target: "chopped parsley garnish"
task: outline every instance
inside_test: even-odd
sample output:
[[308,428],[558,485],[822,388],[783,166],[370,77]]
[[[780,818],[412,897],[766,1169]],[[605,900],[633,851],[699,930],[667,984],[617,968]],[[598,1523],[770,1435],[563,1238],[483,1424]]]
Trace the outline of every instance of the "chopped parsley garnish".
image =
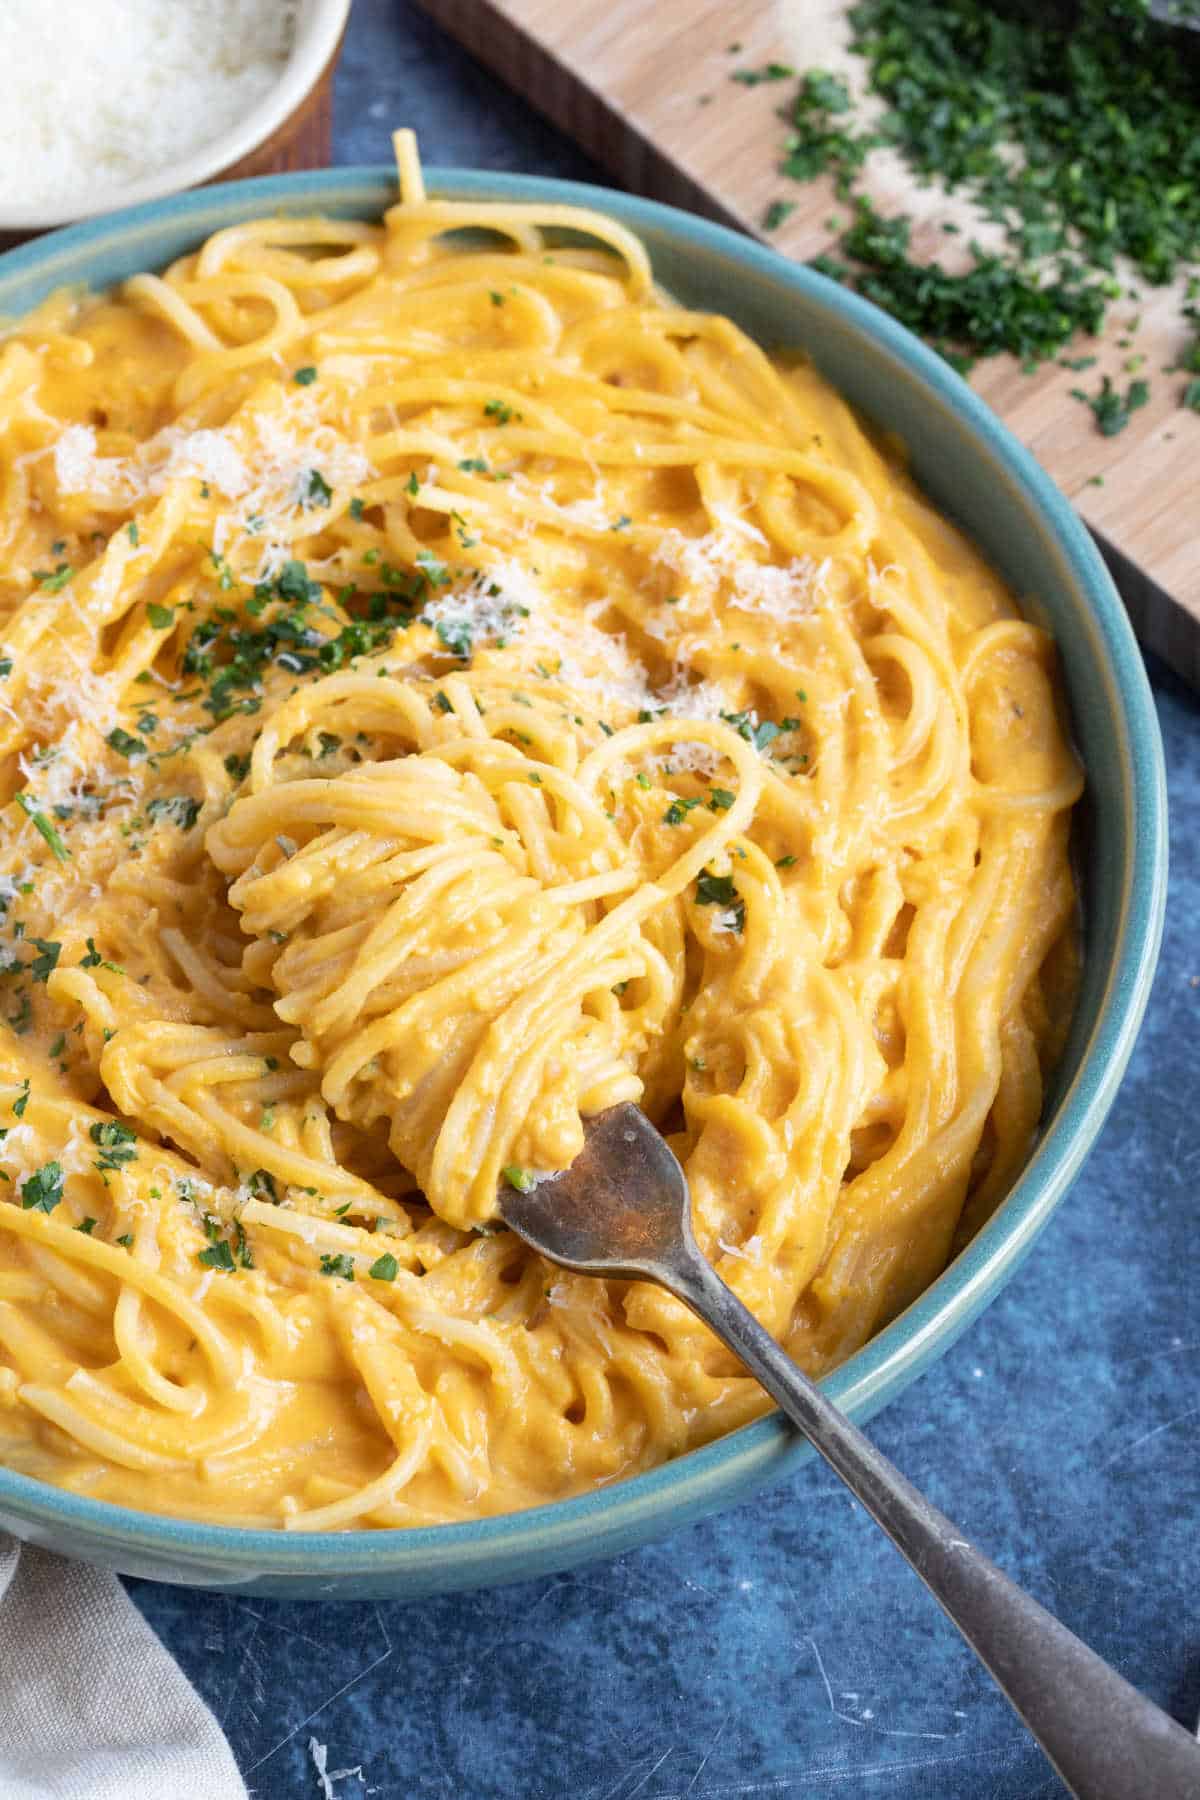
[[719,906],[729,910],[733,916],[732,929],[739,933],[743,930],[745,906],[731,876],[718,876],[706,871],[696,879],[696,903],[700,906]]
[[96,1217],[88,1215],[73,1228],[82,1235],[91,1236],[98,1221]]
[[133,1244],[133,1233],[123,1233],[114,1240],[116,1244],[127,1249],[132,1248]]
[[436,588],[450,585],[451,578],[447,567],[428,549],[418,551],[415,560],[421,573],[431,588]]
[[354,1266],[352,1257],[347,1254],[335,1254],[322,1253],[320,1257],[320,1272],[322,1276],[334,1277],[349,1281],[354,1281]]
[[520,411],[514,408],[508,403],[500,399],[491,399],[486,402],[483,409],[486,416],[492,418],[501,426],[507,425],[514,419],[521,420],[523,416]]
[[201,1266],[223,1272],[236,1272],[236,1267],[231,1246],[227,1240],[222,1239],[198,1253],[197,1260]]
[[307,386],[316,381],[318,372],[314,365],[305,365],[295,370],[293,374],[293,381],[299,386]]
[[8,657],[4,657],[0,659],[0,679],[6,678],[12,672],[13,664],[12,658]]
[[304,472],[298,485],[297,494],[298,504],[305,509],[327,507],[331,504],[333,490],[319,470],[311,468]]
[[183,831],[188,831],[193,827],[201,809],[201,800],[180,794],[168,796],[157,796],[147,801],[146,812],[150,820],[166,819],[174,823]]
[[435,633],[447,650],[464,660],[469,659],[473,648],[473,633],[469,620],[448,620],[440,619],[435,622]]
[[11,1109],[14,1116],[20,1118],[24,1116],[30,1095],[30,1081],[27,1076],[23,1081],[21,1089],[17,1097],[14,1101]]
[[400,1266],[395,1256],[390,1253],[383,1253],[371,1266],[369,1272],[371,1279],[386,1282],[394,1282]]
[[232,567],[224,556],[213,549],[210,553],[210,558],[218,576],[218,584],[222,591],[229,591],[235,585],[236,579]]
[[362,521],[364,514],[364,502],[361,497],[355,496],[349,502],[348,510],[351,518],[357,521]]
[[622,513],[610,526],[610,530],[614,532],[622,531],[630,528],[632,524],[632,520],[629,515]]
[[45,983],[57,966],[61,950],[61,943],[34,937],[29,940],[41,953],[30,962],[29,967],[30,975],[35,982]]
[[796,209],[796,202],[775,199],[767,206],[762,215],[762,229],[769,233],[778,230]]
[[526,1193],[532,1191],[536,1184],[533,1174],[529,1171],[517,1165],[508,1165],[502,1171],[503,1179],[508,1185],[519,1192]]
[[419,491],[419,482],[415,471],[411,471],[405,486],[405,490],[412,496],[416,496]]
[[242,1267],[249,1269],[255,1267],[252,1252],[243,1226],[239,1220],[234,1223],[233,1242],[238,1261]]
[[792,66],[776,61],[772,61],[756,69],[749,68],[733,71],[729,78],[734,82],[747,87],[755,87],[762,84],[780,81],[792,78],[796,72]]
[[663,823],[669,826],[677,826],[683,822],[688,812],[700,806],[701,802],[699,798],[692,798],[676,797],[663,815]]
[[127,523],[126,532],[129,541],[132,546],[137,547],[139,543],[139,528],[136,520],[132,520]]
[[[827,170],[835,176],[839,198],[854,204],[854,217],[840,247],[848,262],[823,259],[817,266],[854,286],[925,336],[955,363],[1008,350],[1030,367],[1059,351],[1076,331],[1096,332],[1121,287],[1113,272],[1126,257],[1149,282],[1161,284],[1200,253],[1200,162],[1192,63],[1173,32],[1142,1],[1082,0],[1067,8],[991,10],[976,0],[861,0],[849,10],[850,49],[865,60],[867,85],[884,110],[865,124],[853,116],[854,104],[842,79],[819,71],[805,73],[791,105],[783,169],[803,182]],[[909,220],[882,218],[858,187],[861,166],[875,147],[892,148],[924,185],[936,177],[950,190],[964,189],[985,218],[1001,226],[1004,242],[996,254],[970,246],[971,266],[958,275],[909,257]]]
[[776,860],[775,867],[778,869],[786,869],[791,867],[797,862],[797,857],[793,854],[787,854]]
[[56,1208],[63,1198],[64,1178],[60,1162],[50,1160],[22,1183],[22,1210],[34,1210],[49,1214]]
[[34,570],[34,579],[46,593],[56,593],[65,587],[72,578],[74,571],[72,567],[63,561],[52,571]]
[[137,1156],[137,1134],[130,1128],[115,1120],[95,1121],[88,1130],[91,1140],[102,1152],[94,1167],[104,1175],[111,1171],[120,1170]]
[[1088,395],[1083,389],[1071,389],[1072,396],[1086,404],[1092,410],[1101,434],[1107,437],[1115,436],[1126,427],[1133,412],[1146,404],[1149,398],[1149,386],[1145,380],[1139,379],[1131,382],[1123,396],[1119,392],[1106,374],[1096,395]]
[[785,720],[781,725],[767,720],[756,722],[751,710],[732,713],[721,713],[721,718],[738,732],[741,737],[762,753],[783,731],[795,728],[796,721]]
[[[260,626],[244,622],[230,609],[218,609],[194,628],[181,660],[184,674],[197,675],[209,688],[202,705],[218,720],[259,710],[262,677],[270,664],[292,675],[333,671],[352,658],[387,645],[397,626],[409,623],[408,610],[385,618],[391,605],[406,608],[418,583],[425,579],[385,569],[385,579],[394,572],[397,583],[409,584],[394,600],[391,594],[373,594],[368,618],[352,617],[335,636],[326,636],[309,617],[310,606],[326,615],[320,585],[310,578],[304,563],[292,558],[271,579],[258,582],[244,608],[251,622],[272,610]],[[353,587],[341,599],[354,597]]]
[[116,727],[108,733],[105,740],[115,752],[127,759],[132,759],[146,754],[147,747],[144,741],[120,727]]
[[733,806],[736,797],[733,792],[719,787],[714,787],[709,790],[708,799],[709,808],[714,811],[722,811],[727,810]]
[[147,616],[150,623],[156,630],[167,630],[173,625],[175,616],[173,608],[150,602],[147,606]]
[[57,860],[62,861],[70,860],[70,852],[55,827],[37,807],[26,793],[18,793],[15,797],[17,802],[49,847]]
[[697,904],[731,906],[737,898],[737,892],[732,876],[716,876],[706,871],[697,878]]
[[243,755],[235,753],[228,753],[223,760],[223,765],[226,771],[235,782],[239,783],[244,780],[250,769],[251,759],[249,755]]

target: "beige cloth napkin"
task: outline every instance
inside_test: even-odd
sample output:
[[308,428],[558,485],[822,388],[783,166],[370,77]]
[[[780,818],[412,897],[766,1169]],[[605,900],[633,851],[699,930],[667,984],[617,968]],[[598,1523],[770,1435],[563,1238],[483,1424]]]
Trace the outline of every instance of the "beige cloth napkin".
[[4,1800],[248,1800],[228,1744],[211,1712],[130,1601],[115,1575],[27,1547],[0,1533],[0,1797]]

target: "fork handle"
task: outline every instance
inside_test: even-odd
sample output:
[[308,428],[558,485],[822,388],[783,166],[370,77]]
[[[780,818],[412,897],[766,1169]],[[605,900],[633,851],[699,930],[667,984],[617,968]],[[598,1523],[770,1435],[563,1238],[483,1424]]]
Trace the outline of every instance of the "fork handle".
[[981,1659],[1077,1800],[1134,1800],[1143,1795],[1160,1800],[1200,1800],[1200,1746],[1182,1727],[1133,1687],[963,1537],[957,1527],[932,1505],[802,1372],[695,1249],[686,1257],[656,1270],[657,1278],[702,1319],[748,1368],[886,1532]]

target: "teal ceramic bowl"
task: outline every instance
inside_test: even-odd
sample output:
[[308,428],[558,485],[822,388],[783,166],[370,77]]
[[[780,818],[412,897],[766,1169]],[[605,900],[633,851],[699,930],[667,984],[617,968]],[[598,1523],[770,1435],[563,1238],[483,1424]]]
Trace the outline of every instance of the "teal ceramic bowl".
[[[827,1381],[828,1392],[853,1418],[865,1420],[941,1355],[1010,1277],[1074,1179],[1111,1106],[1147,1000],[1161,930],[1166,876],[1165,781],[1156,717],[1139,653],[1116,592],[1084,527],[1036,462],[942,360],[875,308],[815,274],[736,234],[661,205],[575,184],[481,173],[431,170],[429,188],[444,195],[574,203],[608,211],[644,238],[660,280],[684,302],[729,314],[765,345],[802,347],[857,409],[907,442],[917,478],[935,501],[977,541],[1059,642],[1076,737],[1089,775],[1080,841],[1086,920],[1085,974],[1077,1018],[1035,1151],[1013,1191],[981,1233],[919,1300]],[[411,1531],[352,1532],[321,1538],[208,1526],[143,1514],[80,1498],[0,1469],[0,1525],[33,1542],[129,1573],[179,1583],[315,1599],[408,1597],[532,1577],[629,1548],[735,1501],[794,1470],[812,1451],[774,1414],[655,1471],[580,1498],[496,1519]],[[390,170],[361,168],[253,180],[190,193],[66,230],[0,257],[0,316],[20,315],[62,284],[109,285],[138,270],[159,268],[223,226],[261,214],[375,216],[396,197]]]

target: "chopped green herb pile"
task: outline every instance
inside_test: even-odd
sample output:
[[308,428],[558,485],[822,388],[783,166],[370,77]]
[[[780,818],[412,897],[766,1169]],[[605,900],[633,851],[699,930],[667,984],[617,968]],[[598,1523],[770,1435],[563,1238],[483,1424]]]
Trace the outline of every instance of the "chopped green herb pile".
[[[864,124],[844,80],[821,70],[806,71],[785,114],[790,128],[781,169],[800,182],[830,172],[841,200],[853,208],[834,255],[816,265],[883,306],[964,369],[976,358],[1009,351],[1030,367],[1058,353],[1078,332],[1097,333],[1111,301],[1119,297],[1118,259],[1126,259],[1150,283],[1163,285],[1200,256],[1200,94],[1194,54],[1182,53],[1178,33],[1150,19],[1146,0],[1081,0],[1069,9],[995,8],[984,0],[860,0],[849,11],[850,48],[866,62],[866,87],[885,104],[883,115]],[[918,177],[961,192],[1004,231],[1004,247],[994,254],[972,243],[970,266],[957,272],[912,260],[909,218],[884,218],[862,188],[863,165],[872,149],[893,148]],[[1136,382],[1125,395],[1085,396],[1103,430],[1117,430],[1141,401]],[[1180,398],[1200,406],[1200,386],[1189,385]],[[1191,372],[1200,376],[1200,338]]]

